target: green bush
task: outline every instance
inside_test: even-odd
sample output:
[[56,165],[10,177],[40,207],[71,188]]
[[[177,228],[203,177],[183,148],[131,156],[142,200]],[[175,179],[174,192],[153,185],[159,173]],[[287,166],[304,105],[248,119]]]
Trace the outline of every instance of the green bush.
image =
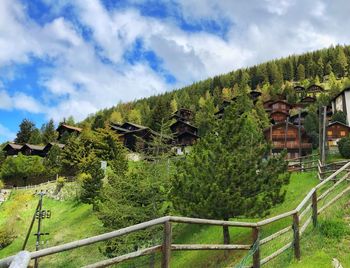
[[60,191],[63,187],[65,183],[65,178],[63,177],[58,177],[56,181],[56,191],[57,193],[60,192]]
[[350,138],[348,137],[344,137],[338,141],[338,147],[339,153],[340,153],[342,157],[346,158],[350,158]]
[[323,220],[319,222],[319,229],[321,234],[326,237],[329,238],[340,240],[348,231],[347,231],[345,223],[339,220]]
[[0,228],[0,249],[2,249],[11,244],[15,237],[13,232],[7,228]]

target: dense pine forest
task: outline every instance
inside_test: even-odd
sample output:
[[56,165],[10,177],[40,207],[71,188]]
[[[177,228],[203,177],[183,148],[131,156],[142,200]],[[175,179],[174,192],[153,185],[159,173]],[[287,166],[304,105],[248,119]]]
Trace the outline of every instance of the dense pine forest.
[[247,83],[251,89],[255,89],[261,91],[263,100],[272,99],[280,94],[286,95],[288,101],[292,103],[296,101],[292,88],[295,85],[307,86],[313,84],[322,84],[326,89],[330,90],[324,102],[327,102],[328,98],[337,93],[343,88],[349,84],[347,76],[349,75],[350,50],[350,46],[344,46],[338,45],[338,46],[307,53],[300,55],[292,55],[282,59],[274,60],[247,68],[237,70],[198,82],[194,83],[189,86],[159,95],[126,103],[119,103],[114,107],[108,108],[91,115],[79,124],[82,126],[89,126],[95,129],[99,127],[103,127],[107,122],[123,122],[128,121],[148,126],[155,130],[159,130],[162,119],[169,118],[170,114],[179,108],[183,107],[191,109],[197,113],[196,120],[196,124],[200,127],[202,123],[200,110],[208,103],[209,98],[214,106],[212,109],[218,109],[224,100],[229,100],[236,94],[240,84]]

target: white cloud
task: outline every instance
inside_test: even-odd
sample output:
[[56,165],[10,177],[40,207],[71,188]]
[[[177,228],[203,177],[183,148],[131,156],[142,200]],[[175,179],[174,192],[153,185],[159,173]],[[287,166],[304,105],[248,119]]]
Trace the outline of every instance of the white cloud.
[[[124,59],[124,53],[132,48],[136,40],[141,40],[145,50],[153,51],[161,61],[161,68],[176,77],[178,83],[172,86],[177,87],[197,80],[270,59],[328,46],[332,44],[349,42],[350,34],[347,30],[350,20],[346,10],[349,4],[346,0],[329,1],[313,0],[284,0],[220,1],[174,0],[183,19],[189,24],[200,24],[204,21],[211,20],[228,27],[228,32],[217,34],[205,31],[189,32],[181,28],[176,18],[172,17],[160,19],[142,15],[136,6],[126,8],[109,10],[98,0],[57,1],[44,0],[49,6],[55,18],[42,25],[29,17],[26,7],[19,1],[1,0],[0,5],[0,67],[31,62],[34,57],[51,64],[40,69],[39,83],[44,90],[38,98],[34,98],[14,89],[0,89],[0,109],[20,109],[35,113],[43,111],[48,118],[52,117],[57,120],[72,115],[81,120],[88,114],[102,108],[114,105],[121,100],[125,101],[160,93],[170,88],[161,72],[154,71],[148,62],[142,59],[132,64]],[[75,17],[74,21],[62,16],[62,8],[70,8]],[[83,30],[88,32],[88,38],[82,35]]]
[[16,134],[1,124],[0,125],[0,140],[4,141],[7,140],[13,140],[15,138]]

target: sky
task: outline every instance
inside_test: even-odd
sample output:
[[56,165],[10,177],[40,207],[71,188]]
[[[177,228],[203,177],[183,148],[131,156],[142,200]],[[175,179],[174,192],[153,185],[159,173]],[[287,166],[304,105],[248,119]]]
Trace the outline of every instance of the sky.
[[175,89],[212,76],[273,59],[340,44],[349,44],[350,4],[349,0],[221,0],[171,0],[165,1],[137,0],[0,0],[0,142],[14,139],[20,123],[24,118],[30,119],[39,127],[52,118],[57,123],[65,117],[73,116],[77,122],[89,114],[124,101],[129,101]]

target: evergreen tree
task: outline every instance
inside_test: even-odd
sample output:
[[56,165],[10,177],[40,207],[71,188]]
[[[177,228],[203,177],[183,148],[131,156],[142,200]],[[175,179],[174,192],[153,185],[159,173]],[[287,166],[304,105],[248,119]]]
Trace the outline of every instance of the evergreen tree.
[[305,68],[303,64],[299,64],[297,70],[297,78],[300,82],[301,81],[305,79]]
[[94,130],[95,130],[99,128],[104,128],[105,124],[105,122],[104,118],[102,114],[100,114],[96,116],[93,123],[91,127],[93,131]]
[[129,114],[128,117],[128,121],[131,122],[135,123],[136,124],[141,124],[142,117],[140,111],[136,109],[132,109]]
[[110,116],[110,122],[115,123],[119,123],[123,122],[123,118],[120,112],[118,111],[113,111]]
[[56,131],[55,128],[53,119],[52,119],[47,123],[42,125],[41,129],[42,135],[42,140],[44,144],[51,143],[49,142],[54,142],[57,140],[57,136],[58,136]]
[[42,136],[40,131],[38,130],[40,129],[34,128],[30,136],[28,143],[32,144],[37,145],[42,143]]
[[334,69],[335,74],[339,77],[343,77],[346,75],[348,67],[348,63],[347,58],[344,52],[344,49],[340,46],[338,46],[336,52],[337,50],[336,62],[335,60]]
[[175,98],[172,99],[170,104],[172,113],[174,113],[178,110],[178,106],[177,102]]
[[[174,207],[187,216],[201,217],[228,220],[233,217],[244,215],[265,215],[272,206],[283,201],[284,195],[281,187],[289,181],[284,155],[267,159],[263,158],[268,154],[269,148],[264,138],[263,133],[258,124],[258,120],[252,110],[253,105],[246,94],[241,94],[236,102],[226,109],[222,121],[216,128],[201,139],[193,147],[191,152],[183,160],[178,162],[178,169],[177,174],[172,182],[172,194]],[[224,243],[228,245],[230,241],[228,227],[223,228]]]
[[208,90],[204,98],[202,96],[199,102],[200,110],[196,113],[195,118],[195,123],[198,128],[198,133],[201,138],[213,128],[215,123],[216,123],[215,118],[216,107],[214,105],[213,99],[209,94]]
[[28,143],[34,130],[35,130],[35,124],[31,121],[27,119],[23,119],[19,127],[20,127],[20,129],[17,134],[15,140],[15,142],[21,144]]
[[346,115],[343,111],[336,111],[332,116],[332,122],[339,122],[345,124],[347,124],[347,120]]

